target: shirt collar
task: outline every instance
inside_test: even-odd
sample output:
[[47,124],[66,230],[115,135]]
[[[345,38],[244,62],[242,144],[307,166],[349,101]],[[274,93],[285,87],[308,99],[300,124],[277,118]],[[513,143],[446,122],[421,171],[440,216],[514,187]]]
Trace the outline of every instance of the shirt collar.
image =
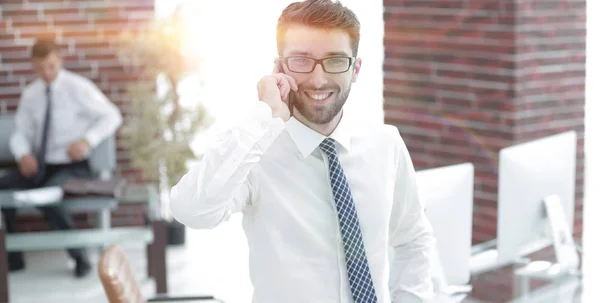
[[56,91],[60,86],[65,73],[64,69],[62,69],[58,72],[57,76],[49,85],[52,91]]
[[[291,117],[286,123],[286,128],[292,139],[302,154],[304,158],[307,158],[320,144],[327,136],[325,136],[312,129],[299,121],[295,117]],[[346,120],[343,115],[332,134],[328,137],[333,139],[349,152],[350,149],[351,137],[351,133]]]

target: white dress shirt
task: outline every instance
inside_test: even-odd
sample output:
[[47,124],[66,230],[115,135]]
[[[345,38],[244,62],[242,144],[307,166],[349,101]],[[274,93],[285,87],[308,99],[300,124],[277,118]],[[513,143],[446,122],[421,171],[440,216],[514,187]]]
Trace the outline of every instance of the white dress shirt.
[[[52,164],[63,164],[72,162],[67,153],[68,146],[76,141],[85,139],[92,149],[107,137],[115,133],[122,122],[122,116],[117,107],[88,79],[66,70],[61,70],[55,80],[50,84],[52,101],[52,118],[49,131],[46,156],[46,162]],[[47,85],[42,79],[37,79],[27,86],[22,93],[20,102],[15,117],[15,130],[10,141],[10,148],[17,162],[24,154],[35,154],[41,144],[47,100],[46,91]]]
[[[279,118],[272,118],[271,108],[265,102],[256,102],[247,119],[228,131],[206,149],[199,164],[195,166],[170,190],[170,205],[172,214],[175,219],[192,228],[207,229],[215,227],[236,212],[243,212],[243,228],[247,236],[249,248],[250,279],[254,287],[253,303],[348,303],[353,302],[347,275],[342,241],[328,173],[327,157],[318,146],[326,138],[293,118],[286,122]],[[428,302],[433,294],[429,259],[429,255],[434,246],[431,226],[424,214],[424,207],[418,200],[414,169],[407,149],[395,127],[380,124],[370,127],[361,125],[354,129],[343,117],[340,123],[330,137],[336,140],[340,161],[348,180],[359,217],[366,252],[379,303]],[[388,256],[388,247],[395,248],[395,257],[390,267]]]

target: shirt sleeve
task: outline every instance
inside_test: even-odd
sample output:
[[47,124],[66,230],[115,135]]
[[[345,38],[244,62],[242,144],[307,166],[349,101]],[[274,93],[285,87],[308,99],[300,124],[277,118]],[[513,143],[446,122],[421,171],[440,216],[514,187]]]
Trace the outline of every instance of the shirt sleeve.
[[77,88],[78,97],[77,99],[82,105],[86,113],[94,119],[94,122],[90,128],[85,133],[84,137],[92,149],[95,147],[104,139],[114,134],[121,125],[123,121],[122,116],[117,106],[108,99],[94,83],[86,79],[82,79]]
[[10,149],[16,161],[19,161],[22,156],[32,153],[35,137],[35,124],[33,120],[32,112],[27,103],[27,91],[24,91],[21,96],[21,99],[15,115],[15,128],[10,140]]
[[285,129],[285,122],[280,118],[273,118],[271,109],[265,102],[257,102],[251,108],[246,119],[223,133],[211,144],[206,148],[200,161],[170,190],[170,207],[171,213],[176,220],[192,228],[205,229],[216,227],[220,223],[228,219],[232,213],[241,211],[250,204],[253,188],[252,182],[249,176],[252,169],[259,161],[261,156]]
[[390,224],[390,244],[394,251],[394,257],[391,262],[390,277],[390,286],[392,302],[396,303],[431,302],[434,296],[430,260],[435,244],[431,225],[425,214],[424,207],[419,199],[416,181],[416,174],[407,148],[396,129],[397,155],[397,172],[394,193],[394,203],[392,210]]

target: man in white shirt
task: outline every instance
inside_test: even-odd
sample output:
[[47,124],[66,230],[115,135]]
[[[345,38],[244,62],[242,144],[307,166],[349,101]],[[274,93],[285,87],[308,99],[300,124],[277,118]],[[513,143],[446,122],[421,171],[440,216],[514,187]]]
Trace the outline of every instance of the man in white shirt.
[[[308,0],[289,5],[282,13],[277,26],[277,41],[279,56],[274,73],[263,77],[257,85],[259,101],[253,104],[247,118],[223,134],[207,148],[199,164],[194,167],[170,190],[170,208],[174,218],[191,228],[205,229],[214,228],[237,212],[243,212],[243,226],[248,240],[250,259],[250,277],[254,288],[253,303],[379,302],[388,303],[428,302],[433,295],[429,258],[434,242],[431,228],[417,195],[414,166],[396,127],[384,125],[351,125],[343,115],[342,108],[357,77],[362,61],[357,57],[360,24],[354,13],[337,2],[329,0]],[[389,264],[388,247],[395,249],[395,257]]]
[[[117,107],[107,99],[99,89],[88,79],[63,69],[58,47],[53,41],[40,40],[31,48],[32,66],[38,77],[23,90],[15,118],[15,130],[10,141],[10,148],[18,165],[18,169],[0,178],[0,189],[27,189],[39,187],[61,185],[71,177],[90,177],[91,173],[87,160],[89,152],[103,140],[114,133],[122,123],[122,117]],[[62,230],[66,230],[76,228],[69,213],[61,206],[38,207],[52,228]],[[68,253],[75,261],[76,265],[74,275],[82,278],[90,272],[91,266],[84,249],[69,249]],[[21,252],[11,252],[8,257],[10,271],[16,271],[25,268],[25,263]],[[5,219],[7,233],[16,232],[16,209],[2,209]]]

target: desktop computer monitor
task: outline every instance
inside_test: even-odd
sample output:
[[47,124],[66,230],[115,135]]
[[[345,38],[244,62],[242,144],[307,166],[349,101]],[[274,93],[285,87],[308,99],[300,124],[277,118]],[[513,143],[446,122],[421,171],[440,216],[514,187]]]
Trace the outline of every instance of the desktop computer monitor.
[[553,244],[550,230],[550,223],[547,218],[544,200],[550,196],[558,197],[566,218],[566,224],[569,230],[573,231],[577,139],[574,130],[505,148],[500,151],[499,158],[499,173],[497,235],[497,263],[506,264],[514,263],[527,255]]
[[[440,266],[446,285],[463,285],[468,284],[470,279],[469,262],[471,254],[474,175],[474,166],[470,163],[459,164],[417,171],[417,182],[419,198],[426,207],[426,214],[432,225],[437,242],[437,249],[436,254],[440,257],[433,262]],[[434,271],[440,272],[440,268],[434,268]]]

